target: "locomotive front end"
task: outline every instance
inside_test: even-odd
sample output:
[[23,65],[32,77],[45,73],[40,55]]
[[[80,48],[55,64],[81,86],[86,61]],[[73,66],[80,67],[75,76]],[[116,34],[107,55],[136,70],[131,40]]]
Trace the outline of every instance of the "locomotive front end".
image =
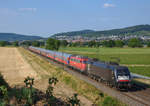
[[118,89],[119,88],[130,88],[131,86],[131,76],[129,71],[127,67],[120,67],[116,70],[116,74],[117,78],[116,79]]

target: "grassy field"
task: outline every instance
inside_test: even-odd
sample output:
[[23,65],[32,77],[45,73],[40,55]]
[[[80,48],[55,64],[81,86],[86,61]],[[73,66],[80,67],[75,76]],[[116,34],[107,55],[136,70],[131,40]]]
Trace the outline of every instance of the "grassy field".
[[78,54],[87,56],[93,58],[98,58],[99,60],[106,61],[118,61],[119,58],[120,62],[118,63],[128,66],[131,72],[143,75],[148,76],[150,77],[150,48],[97,48],[75,47],[68,47],[66,48],[60,48],[60,52],[61,51],[73,54]]

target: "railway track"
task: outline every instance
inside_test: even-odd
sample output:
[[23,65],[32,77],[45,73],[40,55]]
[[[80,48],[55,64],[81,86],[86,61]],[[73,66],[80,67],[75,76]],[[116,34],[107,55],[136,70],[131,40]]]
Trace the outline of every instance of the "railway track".
[[[34,54],[36,54],[50,62],[52,64],[56,65],[61,68],[65,70],[67,72],[71,74],[88,83],[94,86],[98,89],[111,96],[116,98],[121,101],[130,106],[150,106],[150,88],[146,88],[145,86],[140,86],[136,84],[134,85],[133,89],[132,89],[128,92],[117,91],[116,89],[112,88],[111,88],[107,86],[103,83],[97,82],[97,81],[92,79],[87,76],[76,71],[72,69],[67,67],[64,65],[50,59],[47,59],[49,58],[43,56],[36,53]],[[35,52],[30,51],[33,53]]]

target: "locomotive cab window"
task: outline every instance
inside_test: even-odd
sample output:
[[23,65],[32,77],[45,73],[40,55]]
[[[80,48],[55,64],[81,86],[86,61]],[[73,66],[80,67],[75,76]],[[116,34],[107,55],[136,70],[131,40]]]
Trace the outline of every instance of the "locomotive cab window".
[[117,69],[117,74],[120,76],[125,76],[130,75],[130,73],[128,69]]

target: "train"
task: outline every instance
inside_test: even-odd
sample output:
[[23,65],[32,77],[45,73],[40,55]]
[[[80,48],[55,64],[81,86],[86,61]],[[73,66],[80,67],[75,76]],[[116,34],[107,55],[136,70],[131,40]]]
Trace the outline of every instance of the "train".
[[106,83],[108,85],[112,87],[114,87],[118,89],[127,89],[131,88],[131,80],[132,80],[130,72],[128,68],[129,67],[123,66],[119,66],[121,65],[111,62],[107,62],[99,61],[96,59],[92,59],[85,56],[70,54],[62,52],[55,51],[49,50],[48,50],[41,48],[30,46],[29,45],[29,50],[43,56],[60,63],[64,65],[82,73],[100,82]]

